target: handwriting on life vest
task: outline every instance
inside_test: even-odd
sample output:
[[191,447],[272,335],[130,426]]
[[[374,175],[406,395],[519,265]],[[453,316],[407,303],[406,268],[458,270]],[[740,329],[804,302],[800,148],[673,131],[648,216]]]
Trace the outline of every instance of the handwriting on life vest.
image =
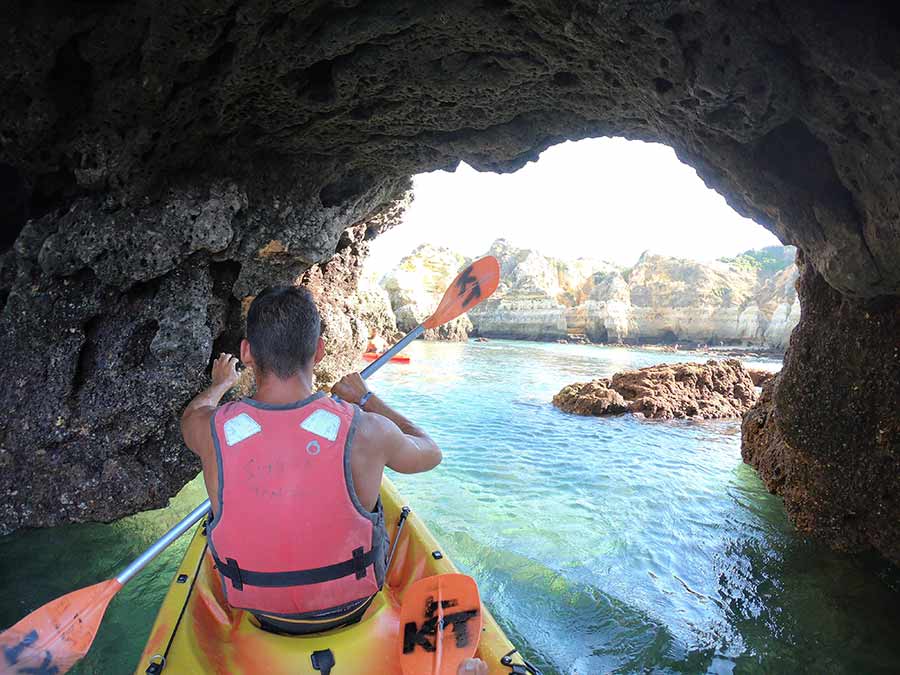
[[[13,666],[17,664],[20,658],[27,648],[37,642],[38,634],[36,630],[32,630],[14,647],[3,647],[3,653],[7,666]],[[31,667],[22,666],[22,668],[14,671],[2,671],[9,672],[26,673],[36,675],[57,675],[59,672],[58,666],[52,665],[52,656],[50,652],[46,651],[43,658],[43,662],[39,666]]]
[[439,605],[442,610],[458,607],[458,600],[443,600],[438,603],[430,596],[426,602],[424,614],[425,620],[420,628],[415,622],[409,622],[404,625],[403,654],[412,653],[418,645],[427,652],[435,652],[437,641],[441,632],[448,627],[452,630],[457,648],[463,648],[467,646],[471,638],[468,631],[467,622],[479,614],[477,609],[443,613],[441,617],[435,615]]
[[481,288],[477,278],[472,275],[473,265],[469,265],[459,276],[456,282],[458,289],[458,295],[461,297],[468,292],[468,296],[463,301],[462,305],[464,309],[477,299],[481,297]]

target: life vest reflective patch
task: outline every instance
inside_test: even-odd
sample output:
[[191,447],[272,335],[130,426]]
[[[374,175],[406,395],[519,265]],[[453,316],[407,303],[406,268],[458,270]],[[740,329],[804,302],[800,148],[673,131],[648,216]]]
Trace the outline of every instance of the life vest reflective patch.
[[339,433],[341,421],[339,417],[330,411],[320,409],[316,410],[303,421],[300,426],[303,429],[331,441],[335,441]]
[[259,424],[249,415],[245,413],[241,414],[225,422],[223,426],[227,446],[232,446],[258,433],[262,430]]

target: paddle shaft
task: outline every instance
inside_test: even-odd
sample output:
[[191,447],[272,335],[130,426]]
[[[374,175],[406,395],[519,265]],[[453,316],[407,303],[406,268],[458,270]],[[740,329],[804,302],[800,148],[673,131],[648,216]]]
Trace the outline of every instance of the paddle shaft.
[[[132,562],[116,577],[120,584],[125,584],[172,543],[211,511],[211,500],[207,499],[193,510]],[[361,377],[365,379],[372,375],[407,345],[423,333],[425,329],[420,325],[368,366],[361,373]]]
[[122,571],[116,578],[119,583],[123,585],[127,582],[173,542],[196,523],[210,512],[211,504],[208,498],[192,511],[148,548]]

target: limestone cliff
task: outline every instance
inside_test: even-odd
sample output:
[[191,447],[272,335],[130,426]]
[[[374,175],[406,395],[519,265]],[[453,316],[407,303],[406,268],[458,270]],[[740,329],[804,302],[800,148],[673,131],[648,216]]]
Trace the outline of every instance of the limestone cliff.
[[[444,293],[467,261],[464,257],[446,248],[423,244],[401,260],[398,266],[383,279],[381,284],[388,294],[396,318],[397,328],[404,333],[411,331],[436,309]],[[465,314],[437,328],[425,330],[425,340],[444,340],[459,341],[466,340],[472,328],[469,318]]]
[[585,333],[595,342],[624,342],[741,343],[778,348],[784,348],[791,330],[799,318],[799,306],[794,288],[796,270],[793,264],[775,272],[725,262],[703,263],[645,253],[631,269],[611,274],[593,275],[593,287],[583,308],[588,321]]
[[614,269],[609,263],[585,259],[562,261],[545,256],[536,251],[514,247],[505,240],[501,239],[494,242],[486,254],[494,255],[499,260],[501,268],[501,282],[494,296],[469,312],[474,328],[480,336],[538,340],[564,339],[568,333],[568,310],[583,299],[585,278],[599,269]]
[[797,274],[792,263],[783,269],[764,270],[751,265],[732,262],[703,263],[645,253],[633,268],[623,269],[606,262],[586,259],[562,261],[547,257],[535,251],[516,248],[500,239],[487,251],[501,260],[501,284],[493,297],[469,313],[477,334],[488,337],[545,340],[585,334],[593,342],[665,343],[712,343],[721,341],[783,348],[800,314],[793,285]]

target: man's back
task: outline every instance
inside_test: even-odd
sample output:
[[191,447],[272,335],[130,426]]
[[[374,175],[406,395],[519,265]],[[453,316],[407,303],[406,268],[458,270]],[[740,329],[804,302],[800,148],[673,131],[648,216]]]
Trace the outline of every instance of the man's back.
[[292,630],[296,627],[282,625],[286,620],[309,624],[316,630],[357,620],[383,582],[387,542],[378,495],[385,465],[405,474],[426,471],[440,463],[441,451],[428,435],[367,390],[359,374],[349,374],[332,388],[338,399],[312,393],[313,367],[324,355],[317,310],[306,290],[286,287],[263,292],[252,302],[247,320],[247,338],[241,342],[241,358],[256,374],[257,392],[254,398],[216,407],[224,394],[235,384],[237,359],[222,353],[213,366],[213,385],[190,402],[181,420],[186,445],[200,456],[214,514],[210,542],[229,602],[258,614],[262,626],[270,618],[274,630]]

